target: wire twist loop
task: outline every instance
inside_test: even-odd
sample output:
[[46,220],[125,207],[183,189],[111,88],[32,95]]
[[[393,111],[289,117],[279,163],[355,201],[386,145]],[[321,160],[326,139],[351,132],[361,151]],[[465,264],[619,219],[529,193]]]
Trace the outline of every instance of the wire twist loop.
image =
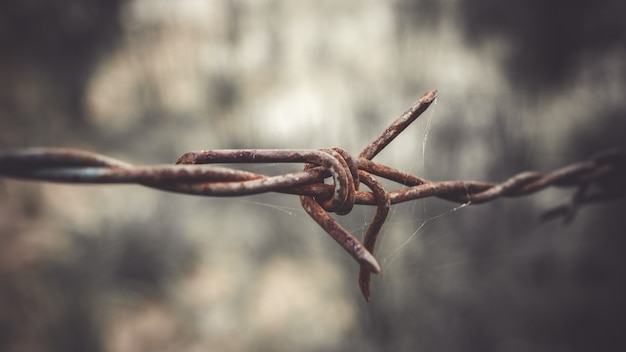
[[[626,195],[626,151],[617,149],[607,151],[588,161],[575,164],[544,174],[537,172],[523,172],[500,183],[473,181],[451,181],[433,182],[391,167],[373,162],[373,158],[426,110],[435,99],[438,91],[432,91],[425,94],[355,158],[342,148],[329,148],[317,150],[287,149],[259,149],[203,150],[186,153],[179,157],[175,165],[136,166],[105,156],[84,151],[56,148],[33,148],[0,150],[0,175],[25,179],[72,183],[134,183],[162,190],[195,195],[224,197],[276,192],[298,195],[305,211],[360,264],[358,283],[364,298],[369,301],[371,273],[381,274],[381,267],[373,255],[377,239],[392,204],[433,196],[455,202],[477,204],[503,197],[518,197],[537,192],[551,186],[577,187],[571,201],[546,212],[542,218],[549,219],[562,216],[566,222],[572,219],[578,207],[585,204],[619,198]],[[350,213],[355,204],[372,205],[377,208],[361,242],[340,225],[329,213],[344,215]],[[271,176],[208,164],[233,164],[237,163],[304,163],[304,170]],[[404,187],[388,192],[379,181],[378,176],[399,183]],[[589,193],[593,185],[598,185],[599,192]],[[360,183],[364,184],[371,191],[360,191]],[[332,177],[332,184],[324,182]]]

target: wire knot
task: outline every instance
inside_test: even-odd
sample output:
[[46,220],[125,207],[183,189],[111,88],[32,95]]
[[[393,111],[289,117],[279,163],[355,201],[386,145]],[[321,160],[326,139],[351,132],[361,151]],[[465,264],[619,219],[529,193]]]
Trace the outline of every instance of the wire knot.
[[[327,212],[333,212],[339,215],[345,215],[351,212],[355,203],[355,194],[359,187],[359,177],[357,164],[353,157],[345,150],[340,148],[329,148],[319,150],[320,155],[325,155],[323,164],[327,169],[333,179],[333,192],[331,198],[320,196],[313,197]],[[314,168],[315,164],[307,163],[304,168],[305,171]]]
[[[425,94],[355,158],[342,148],[329,148],[317,150],[293,149],[232,149],[191,151],[181,156],[174,165],[135,166],[103,155],[71,149],[47,148],[33,148],[0,150],[0,176],[68,183],[134,183],[166,191],[197,195],[222,197],[251,195],[269,192],[276,192],[298,195],[305,211],[360,264],[358,283],[365,299],[369,301],[371,273],[381,274],[381,267],[373,255],[377,239],[392,204],[433,196],[455,202],[479,204],[503,197],[518,197],[537,192],[550,186],[578,187],[571,201],[545,213],[543,219],[564,216],[566,222],[572,219],[576,210],[580,205],[619,198],[626,195],[626,188],[623,181],[626,176],[626,150],[612,150],[602,153],[591,160],[567,166],[546,174],[535,172],[523,172],[500,183],[473,181],[449,181],[433,182],[371,160],[427,109],[437,96],[437,90]],[[355,204],[377,206],[361,242],[357,239],[331,216],[331,211],[341,216],[350,213]],[[304,170],[271,176],[209,164],[239,164],[243,163],[304,163]],[[399,190],[387,191],[376,176],[404,185]],[[371,191],[359,191],[361,182]],[[332,176],[332,183],[324,182]]]

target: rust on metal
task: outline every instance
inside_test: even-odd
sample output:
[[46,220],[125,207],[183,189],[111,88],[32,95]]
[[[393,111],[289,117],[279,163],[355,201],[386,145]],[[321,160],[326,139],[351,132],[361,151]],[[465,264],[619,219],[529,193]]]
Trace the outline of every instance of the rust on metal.
[[[346,251],[359,263],[358,283],[365,300],[370,299],[370,278],[372,273],[381,274],[382,270],[374,255],[375,245],[391,205],[422,198],[435,197],[459,203],[478,204],[504,197],[519,197],[540,191],[550,186],[577,187],[569,203],[555,207],[544,214],[544,220],[560,217],[570,222],[579,206],[626,196],[626,151],[618,149],[606,151],[587,161],[567,166],[546,174],[538,172],[523,172],[500,183],[476,181],[448,181],[434,182],[392,167],[377,163],[371,160],[425,111],[436,99],[437,91],[430,91],[422,96],[414,105],[397,119],[355,158],[342,148],[329,148],[317,150],[287,149],[254,149],[204,150],[189,152],[180,156],[175,165],[135,166],[103,155],[79,150],[52,148],[33,148],[0,150],[0,175],[15,178],[56,182],[97,184],[108,183],[134,183],[161,190],[194,195],[226,197],[272,192],[298,195],[305,211]],[[330,214],[344,215],[350,213],[355,204],[376,206],[376,211],[361,242],[344,229]],[[234,164],[239,163],[300,163],[305,165],[301,171],[269,176],[210,164]],[[387,191],[377,178],[383,178],[402,185],[399,189]],[[366,185],[369,191],[360,190],[360,182]],[[591,185],[600,190],[590,194]]]

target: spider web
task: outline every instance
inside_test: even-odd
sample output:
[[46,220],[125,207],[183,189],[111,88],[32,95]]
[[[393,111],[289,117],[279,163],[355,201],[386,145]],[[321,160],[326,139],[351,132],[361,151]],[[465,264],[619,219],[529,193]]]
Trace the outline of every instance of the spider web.
[[[384,271],[394,264],[396,259],[400,257],[426,230],[428,225],[454,213],[459,210],[464,208],[470,204],[469,202],[460,205],[456,205],[442,211],[439,211],[433,215],[428,216],[428,199],[424,198],[416,201],[410,202],[408,212],[400,214],[397,206],[392,206],[380,240],[378,244],[378,256]],[[438,99],[435,99],[429,110],[422,116],[419,122],[424,124],[421,144],[413,155],[420,155],[421,157],[416,164],[408,165],[410,174],[422,175],[428,178],[426,171],[426,163],[428,140],[430,134],[434,119],[436,119]],[[390,244],[389,236],[385,236],[385,232],[396,232],[395,227],[406,228],[407,222],[414,225],[415,230],[407,237],[403,237],[402,233],[393,235],[401,237],[400,244]],[[431,246],[442,240],[447,235],[438,236],[432,240],[422,244],[424,246]],[[405,220],[408,216],[410,220]]]
[[[384,270],[390,267],[409,250],[414,249],[413,245],[417,246],[416,240],[426,233],[429,225],[466,207],[469,203],[459,205],[450,203],[446,209],[437,211],[433,214],[429,214],[429,202],[434,201],[429,199],[422,199],[401,204],[392,205],[387,219],[380,235],[375,254]],[[430,133],[437,115],[437,99],[431,106],[411,128],[421,130],[421,139],[412,155],[419,156],[407,161],[404,168],[410,173],[425,176],[427,155]],[[298,223],[312,221],[292,197],[279,200],[273,195],[270,197],[237,198],[233,200],[242,204],[266,208],[268,216],[276,212],[278,216],[292,217]],[[365,211],[358,211],[356,206],[354,211],[344,217],[336,217],[345,229],[359,239],[363,238],[372,215],[375,210],[371,207],[367,207]],[[296,171],[300,169],[300,165],[287,166],[279,163],[270,163],[246,166],[250,171],[265,174],[275,173],[277,168],[283,167],[283,172]],[[418,244],[424,246],[434,246],[448,235],[443,234],[428,242]],[[291,242],[293,233],[279,235],[281,239]],[[404,133],[420,134],[419,132],[408,130]],[[376,131],[367,134],[376,135]],[[394,148],[393,143],[388,148]],[[399,187],[395,183],[393,187]],[[412,232],[406,231],[412,228]]]

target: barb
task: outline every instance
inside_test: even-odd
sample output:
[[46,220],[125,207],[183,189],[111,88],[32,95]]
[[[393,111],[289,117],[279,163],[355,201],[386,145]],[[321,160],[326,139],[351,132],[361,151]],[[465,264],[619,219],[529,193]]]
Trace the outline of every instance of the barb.
[[[376,241],[387,215],[390,205],[427,197],[437,197],[455,202],[475,204],[487,202],[503,197],[519,197],[540,191],[550,186],[578,187],[570,202],[550,210],[543,215],[545,220],[563,216],[566,223],[571,220],[580,206],[595,202],[619,198],[626,195],[626,150],[609,150],[587,161],[571,165],[546,174],[535,172],[520,173],[500,183],[473,181],[451,181],[433,182],[394,168],[374,162],[373,158],[426,110],[438,95],[436,90],[425,94],[355,158],[341,148],[314,150],[278,150],[258,149],[236,150],[205,150],[190,152],[180,156],[175,165],[136,166],[105,156],[80,150],[47,148],[8,149],[0,151],[0,175],[16,178],[67,183],[134,183],[161,190],[194,195],[226,197],[275,192],[298,195],[305,211],[360,264],[358,283],[364,298],[369,301],[371,273],[381,274],[381,269],[373,254]],[[377,206],[376,211],[361,242],[344,229],[329,213],[348,214],[356,204]],[[231,163],[304,163],[303,171],[271,176],[208,164],[226,164]],[[405,187],[390,191],[386,191],[377,177],[393,181]],[[370,191],[359,190],[361,181]],[[595,193],[589,192],[596,185]],[[324,182],[331,177],[332,183]]]

